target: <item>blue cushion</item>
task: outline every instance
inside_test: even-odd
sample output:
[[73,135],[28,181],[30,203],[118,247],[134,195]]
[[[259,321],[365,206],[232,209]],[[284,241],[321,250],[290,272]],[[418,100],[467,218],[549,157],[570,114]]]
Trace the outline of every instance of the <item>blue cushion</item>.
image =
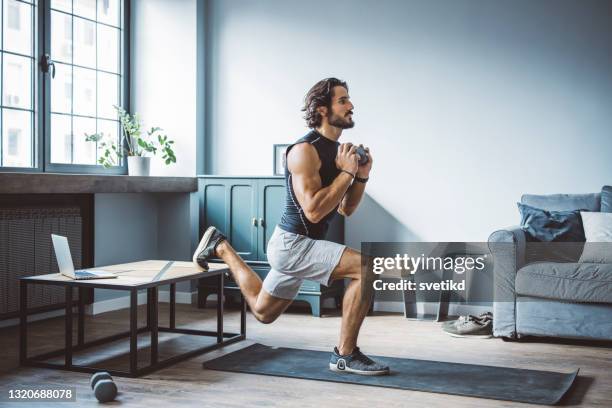
[[578,210],[593,211],[597,212],[600,211],[601,205],[601,193],[592,193],[590,194],[560,194],[542,195],[524,194],[521,199],[521,203],[534,207],[552,211],[559,211]]
[[532,238],[536,241],[547,242],[585,242],[585,235],[579,210],[561,211],[550,211],[520,203],[517,203],[521,216],[521,228]]
[[601,197],[601,212],[612,212],[612,186],[605,186],[602,188]]

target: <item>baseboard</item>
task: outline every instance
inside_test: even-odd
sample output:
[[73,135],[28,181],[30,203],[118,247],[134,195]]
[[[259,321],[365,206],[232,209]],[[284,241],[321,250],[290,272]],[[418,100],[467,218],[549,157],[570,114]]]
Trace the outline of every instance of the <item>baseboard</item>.
[[[63,316],[65,312],[64,308],[61,309],[45,312],[40,313],[32,315],[29,315],[27,319],[28,323],[40,320],[61,316]],[[10,318],[12,319],[0,320],[0,328],[3,328],[12,326],[16,326],[20,324],[20,318]]]
[[374,305],[373,310],[376,312],[390,312],[404,314],[404,306],[403,302],[397,301],[374,301]]
[[[130,299],[128,295],[120,297],[96,302],[85,306],[85,315],[95,315],[106,312],[128,308]],[[63,308],[61,309],[29,315],[28,322],[32,322],[36,321],[60,316],[64,316],[65,312]],[[197,292],[176,292],[176,303],[185,304],[197,304]],[[15,326],[19,325],[20,321],[19,318],[13,318],[0,321],[0,328]],[[169,291],[160,291],[158,295],[159,302],[168,303],[170,298]],[[146,293],[139,293],[137,300],[139,305],[146,304]],[[211,294],[208,300],[216,303],[216,294]],[[73,310],[76,314],[76,306]]]
[[[130,304],[130,296],[121,296],[121,297],[95,302],[93,304],[86,306],[86,314],[91,315],[95,315],[106,312],[128,308]],[[180,292],[176,291],[176,303],[183,304],[194,304],[197,300],[197,292]],[[158,298],[159,302],[169,303],[170,298],[170,291],[158,291]],[[140,305],[146,304],[147,298],[146,292],[138,293],[137,300],[137,304]]]
[[[470,314],[477,315],[488,311],[492,311],[492,306],[467,305],[457,304],[450,303],[448,310],[448,316],[457,316]],[[404,314],[404,303],[401,301],[374,301],[374,311],[398,313]],[[416,307],[418,314],[437,316],[438,306],[438,302],[419,302]]]

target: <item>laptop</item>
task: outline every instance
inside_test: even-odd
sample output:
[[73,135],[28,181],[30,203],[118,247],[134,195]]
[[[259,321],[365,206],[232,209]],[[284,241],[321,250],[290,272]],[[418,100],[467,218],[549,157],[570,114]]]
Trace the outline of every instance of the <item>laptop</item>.
[[94,279],[101,279],[114,278],[118,277],[114,273],[110,272],[95,270],[77,270],[75,271],[71,256],[67,238],[59,235],[51,234],[52,240],[60,274],[77,280]]

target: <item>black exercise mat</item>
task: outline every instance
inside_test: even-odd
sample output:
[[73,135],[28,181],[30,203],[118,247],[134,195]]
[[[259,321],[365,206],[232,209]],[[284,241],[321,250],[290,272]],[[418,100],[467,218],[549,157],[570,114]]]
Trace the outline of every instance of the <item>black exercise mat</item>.
[[376,356],[371,357],[391,368],[391,374],[386,376],[364,376],[352,374],[338,374],[328,369],[330,352],[266,346],[257,343],[250,346],[203,363],[204,368],[216,370],[316,380],[366,385],[411,390],[459,395],[549,405],[556,404],[568,390],[578,374],[578,370],[572,373],[563,373],[455,363]]

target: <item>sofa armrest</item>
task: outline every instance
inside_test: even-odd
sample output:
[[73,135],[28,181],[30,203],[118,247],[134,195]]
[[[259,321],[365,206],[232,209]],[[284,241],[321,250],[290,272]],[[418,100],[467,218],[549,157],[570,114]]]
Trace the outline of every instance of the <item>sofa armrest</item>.
[[[490,251],[494,255],[506,255],[514,259],[514,263],[515,271],[525,265],[526,234],[519,226],[513,226],[507,228],[495,231],[489,237],[488,242]],[[516,245],[508,245],[513,243]]]
[[526,239],[524,231],[517,226],[492,232],[488,240],[489,249],[493,257],[493,279],[494,283],[493,304],[493,330],[494,336],[516,338],[516,308],[515,301],[516,297],[515,286],[517,272],[525,263],[525,253]]

